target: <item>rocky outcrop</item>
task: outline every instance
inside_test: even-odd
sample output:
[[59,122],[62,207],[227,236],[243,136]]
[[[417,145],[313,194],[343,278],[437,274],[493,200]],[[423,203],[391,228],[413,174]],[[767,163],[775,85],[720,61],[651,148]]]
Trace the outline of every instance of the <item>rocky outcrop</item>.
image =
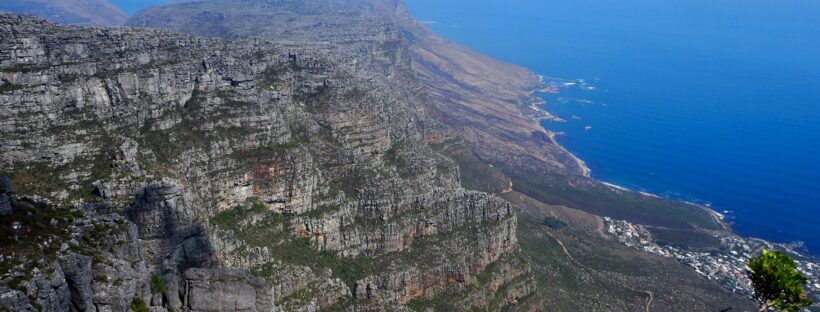
[[128,309],[133,299],[143,294],[148,274],[142,256],[142,248],[133,225],[118,216],[65,208],[59,208],[25,199],[18,199],[16,195],[7,193],[15,213],[3,218],[2,227],[14,229],[2,243],[0,289],[1,306],[16,311],[124,311]]
[[287,47],[310,47],[311,51],[321,51],[350,66],[404,81],[412,81],[411,56],[403,30],[386,14],[405,10],[403,4],[390,1],[280,1],[276,2],[255,0],[238,2],[229,0],[210,0],[183,4],[149,8],[138,13],[127,21],[128,26],[159,28],[202,36],[227,38],[231,39],[253,37],[276,41]]
[[[243,270],[210,267],[186,258],[179,260],[173,252],[164,256],[177,264],[201,266],[189,269],[183,274],[176,274],[171,270],[148,269],[152,266],[148,245],[152,239],[140,240],[138,226],[119,216],[100,211],[99,207],[86,207],[89,211],[65,209],[20,199],[11,194],[11,203],[22,212],[3,220],[3,226],[18,224],[17,234],[2,243],[3,251],[0,260],[3,270],[0,280],[0,308],[16,311],[138,311],[142,308],[158,311],[174,310],[201,311],[273,311],[273,290],[264,279],[253,277]],[[65,229],[53,231],[42,230],[45,220],[52,226],[63,224]],[[30,248],[33,243],[43,248]]]
[[274,295],[264,279],[252,277],[245,271],[232,269],[207,270],[203,269],[189,269],[184,273],[186,289],[185,287],[184,305],[188,311],[197,312],[238,311],[274,311],[273,301]]
[[210,244],[207,233],[202,226],[194,224],[190,216],[184,216],[185,207],[191,205],[183,197],[182,189],[176,185],[165,183],[155,183],[137,189],[133,202],[126,210],[125,214],[130,221],[135,223],[143,243],[147,262],[154,267],[165,266],[169,268],[179,263],[196,266],[207,266],[214,252]]
[[85,311],[93,309],[93,293],[91,286],[93,275],[91,268],[92,261],[90,256],[79,254],[71,254],[60,259],[60,267],[63,268],[64,278],[70,292],[70,306],[72,310],[79,311]]
[[[256,308],[266,307],[258,280],[241,279],[239,271],[218,271],[220,267],[246,270],[266,280],[275,291],[276,306],[288,311],[360,307],[366,309],[394,307],[456,293],[475,293],[452,305],[466,308],[488,306],[492,298],[527,294],[507,285],[526,284],[526,261],[518,262],[524,269],[489,270],[493,267],[512,268],[508,262],[517,253],[516,218],[509,204],[495,196],[461,189],[456,163],[432,151],[425,141],[425,128],[441,126],[423,116],[420,100],[397,79],[383,78],[407,74],[397,53],[383,59],[394,65],[376,70],[381,51],[353,61],[350,54],[307,43],[276,43],[253,39],[229,41],[138,29],[91,29],[54,25],[28,17],[0,14],[0,129],[9,134],[0,138],[0,171],[9,172],[22,194],[69,206],[89,206],[103,215],[119,215],[128,221],[127,234],[139,238],[126,258],[139,256],[139,266],[129,271],[119,261],[93,263],[91,268],[122,281],[119,287],[92,284],[94,305],[115,308],[132,303],[162,308],[202,309],[213,301],[250,309],[250,289],[257,291]],[[352,40],[379,49],[390,46],[391,35]],[[226,293],[227,297],[191,298],[234,288],[242,294]],[[74,287],[78,304],[88,302],[82,287]],[[212,284],[223,276],[231,282]],[[192,267],[207,271],[185,271]]]
[[11,206],[11,198],[13,191],[9,177],[3,175],[0,179],[0,216],[5,215],[13,214],[13,210]]

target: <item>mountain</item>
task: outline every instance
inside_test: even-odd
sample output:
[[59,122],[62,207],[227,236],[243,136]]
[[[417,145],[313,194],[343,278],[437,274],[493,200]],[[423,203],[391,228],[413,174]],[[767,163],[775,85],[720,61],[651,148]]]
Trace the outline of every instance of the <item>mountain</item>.
[[720,229],[710,212],[702,207],[624,192],[599,183],[588,178],[586,166],[554,141],[556,134],[546,130],[537,123],[542,118],[549,118],[548,114],[533,109],[532,105],[541,101],[531,93],[541,86],[538,77],[527,69],[490,58],[438,36],[415,21],[402,1],[384,0],[284,1],[262,0],[210,0],[148,8],[127,21],[128,26],[160,28],[203,36],[227,38],[263,38],[280,42],[329,43],[338,49],[332,53],[344,56],[352,62],[381,70],[389,69],[396,64],[408,69],[417,85],[409,86],[423,89],[427,99],[423,104],[426,115],[451,127],[458,136],[441,133],[429,135],[429,142],[443,144],[463,139],[470,154],[502,170],[507,177],[497,179],[487,191],[501,191],[512,182],[516,189],[547,203],[577,207],[594,213],[651,225],[684,229],[703,228]]
[[122,25],[128,18],[127,14],[106,0],[5,0],[0,5],[0,11],[37,15],[43,17],[52,22],[66,24],[72,24],[86,26],[113,26]]
[[[127,25],[167,29],[117,28],[88,29],[50,24],[37,18],[0,14],[0,117],[0,177],[0,209],[5,237],[0,264],[0,306],[15,310],[122,310],[143,307],[158,311],[245,311],[386,310],[594,310],[627,311],[658,309],[681,311],[718,309],[751,310],[751,302],[706,279],[675,260],[622,245],[595,211],[603,209],[663,230],[668,241],[688,237],[703,251],[716,251],[720,246],[713,234],[726,235],[715,220],[699,208],[605,188],[584,175],[583,166],[538,127],[529,107],[538,78],[526,69],[494,60],[436,36],[412,19],[400,1],[333,0],[219,0],[167,5],[140,12]],[[63,231],[45,231],[55,223],[66,225]]]
[[[198,311],[212,302],[232,302],[244,298],[264,299],[257,282],[244,277],[249,271],[273,286],[277,306],[285,310],[343,307],[397,307],[452,292],[471,294],[451,303],[463,306],[507,306],[532,291],[529,266],[516,247],[516,217],[510,205],[499,197],[461,188],[455,163],[433,152],[424,140],[424,129],[440,127],[423,116],[417,97],[392,81],[348,65],[346,61],[312,46],[284,45],[252,39],[235,41],[207,39],[154,30],[93,29],[59,26],[27,17],[0,15],[3,51],[10,53],[0,65],[3,112],[2,171],[9,176],[17,197],[40,198],[57,207],[79,207],[91,217],[66,236],[31,239],[51,239],[59,246],[43,257],[40,276],[24,274],[6,282],[3,298],[24,298],[3,306],[48,306],[47,311],[62,310],[62,302],[118,311],[130,302],[145,302],[152,306]],[[106,246],[108,231],[71,244],[91,220],[114,217],[135,244],[126,258],[118,248],[98,253],[91,241]],[[40,253],[5,253],[23,247],[11,240],[3,249],[5,261],[33,266]],[[223,294],[195,281],[228,279],[241,293],[226,290]],[[251,300],[247,306],[261,311],[270,304]],[[26,231],[32,231],[33,221],[19,212]],[[75,272],[73,259],[82,259],[83,274]],[[150,287],[153,275],[162,280],[164,287]],[[99,289],[112,289],[117,299],[105,296]],[[244,270],[225,277],[224,268]],[[54,282],[47,287],[37,283],[39,277]],[[67,294],[57,291],[65,283],[73,290]],[[15,211],[28,211],[25,204],[16,204]]]

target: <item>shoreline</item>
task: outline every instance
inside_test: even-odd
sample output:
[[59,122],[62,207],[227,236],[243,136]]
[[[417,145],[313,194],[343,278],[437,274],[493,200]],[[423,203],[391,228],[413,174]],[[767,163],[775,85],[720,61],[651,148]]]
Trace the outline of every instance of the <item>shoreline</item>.
[[[543,120],[554,120],[550,118],[542,118],[537,121],[540,127],[547,132],[552,143],[558,147],[575,161],[584,177],[589,178],[594,182],[619,191],[630,192],[635,192],[644,196],[675,201],[683,203],[697,207],[705,211],[712,217],[714,221],[720,225],[723,230],[735,235],[743,237],[734,231],[729,223],[725,220],[726,216],[714,208],[689,201],[678,199],[670,198],[647,192],[634,190],[612,183],[597,179],[591,176],[591,171],[584,161],[558,142],[557,137],[558,134],[544,127],[540,122]],[[538,78],[538,84],[531,89],[529,93],[538,98],[532,105],[537,105],[539,111],[543,112],[548,116],[555,116],[540,106],[548,103],[546,100],[536,95],[538,93],[547,93],[556,94],[560,92],[560,88],[546,84],[545,76],[535,74]],[[788,243],[773,243],[767,240],[759,238],[754,238],[776,245],[792,245],[796,242]],[[752,239],[754,237],[744,237],[748,239]]]
[[743,239],[760,241],[770,246],[775,246],[805,258],[820,259],[820,253],[815,254],[805,249],[805,253],[796,251],[794,246],[801,244],[801,241],[791,242],[774,242],[766,239],[755,237],[742,235],[736,232],[726,220],[726,216],[715,208],[689,201],[667,197],[644,191],[633,190],[626,187],[598,179],[591,176],[591,171],[584,161],[558,142],[557,137],[559,134],[548,129],[541,125],[541,121],[546,120],[554,121],[552,117],[556,118],[562,122],[566,122],[562,119],[552,114],[540,106],[548,103],[546,100],[536,95],[538,93],[545,93],[556,94],[560,92],[560,88],[554,86],[546,85],[545,76],[541,75],[536,75],[539,80],[538,85],[533,88],[529,93],[539,99],[531,105],[538,106],[537,109],[552,118],[542,118],[537,120],[539,127],[546,131],[552,143],[558,147],[575,161],[584,177],[588,178],[594,182],[618,191],[629,192],[635,192],[643,196],[674,201],[690,205],[701,209],[708,213],[727,235],[735,236]]
[[597,182],[602,182],[591,177],[591,169],[587,166],[585,162],[567,149],[557,141],[557,133],[551,131],[547,129],[542,127],[547,132],[548,136],[553,144],[560,148],[563,152],[570,156],[575,162],[580,170],[582,175],[587,178],[594,180]]
[[[644,196],[680,202],[694,206],[704,210],[725,230],[737,235],[729,224],[725,221],[725,216],[711,207],[683,200],[664,197],[653,193],[633,190],[619,185],[591,177],[591,170],[584,161],[558,142],[556,133],[541,125],[541,121],[546,120],[554,121],[552,118],[556,118],[562,122],[566,122],[540,106],[548,103],[546,100],[536,95],[538,93],[545,93],[558,94],[561,88],[551,85],[547,85],[545,79],[545,75],[535,74],[538,78],[538,84],[529,93],[539,99],[530,105],[536,106],[539,111],[550,117],[537,120],[538,124],[543,130],[547,132],[551,142],[557,146],[574,160],[578,166],[583,176],[590,179],[595,182],[613,189],[626,192],[635,192]],[[559,79],[569,81],[571,80]]]
[[628,192],[636,192],[644,196],[657,198],[684,203],[704,210],[714,219],[716,223],[720,224],[725,232],[725,236],[735,237],[746,240],[758,242],[771,248],[776,247],[803,258],[807,259],[820,260],[820,255],[817,255],[808,250],[798,251],[798,246],[803,243],[801,241],[789,242],[779,242],[757,237],[744,235],[737,233],[725,219],[726,215],[711,207],[688,201],[665,197],[647,192],[633,190],[616,184],[595,179],[592,179],[596,182],[616,190]]
[[[679,202],[687,204],[702,209],[708,213],[724,230],[736,235],[741,236],[732,229],[730,224],[725,221],[725,215],[708,206],[703,205],[688,201],[665,197],[645,191],[637,191],[612,183],[596,179],[592,179],[598,183],[617,190],[627,192],[635,192],[643,196]],[[753,237],[746,237],[751,239]]]
[[560,92],[560,88],[545,83],[545,76],[536,74],[535,76],[538,77],[538,84],[533,87],[529,92],[530,95],[535,98],[529,106],[543,116],[541,117],[537,117],[535,121],[540,129],[546,132],[551,142],[574,160],[582,176],[592,179],[591,174],[591,169],[586,165],[585,161],[580,158],[566,148],[557,141],[557,137],[558,133],[545,128],[541,123],[541,121],[546,120],[557,122],[565,122],[567,121],[553,114],[541,107],[549,102],[535,94],[540,93],[547,93],[556,94]]

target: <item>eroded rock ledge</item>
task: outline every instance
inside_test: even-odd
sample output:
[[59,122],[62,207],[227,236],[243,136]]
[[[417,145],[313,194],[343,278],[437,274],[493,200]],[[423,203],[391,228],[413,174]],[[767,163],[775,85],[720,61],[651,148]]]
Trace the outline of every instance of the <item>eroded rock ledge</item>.
[[[43,278],[76,290],[51,296],[52,285],[36,284],[24,289],[6,283],[10,307],[35,307],[51,301],[114,312],[140,303],[156,311],[184,308],[204,311],[215,303],[241,311],[266,310],[273,304],[286,311],[325,309],[398,309],[441,302],[463,309],[511,305],[533,292],[534,284],[528,275],[529,264],[518,252],[515,215],[507,202],[495,196],[461,189],[456,163],[433,152],[424,140],[425,129],[441,126],[425,117],[416,96],[393,80],[381,79],[385,74],[310,45],[285,45],[259,40],[221,41],[159,31],[58,26],[33,18],[0,13],[0,147],[0,171],[10,176],[20,195],[58,206],[85,210],[82,227],[122,222],[123,231],[99,234],[100,248],[113,246],[114,250],[60,253],[48,266],[65,273],[44,273]],[[223,290],[225,297],[212,297]]]

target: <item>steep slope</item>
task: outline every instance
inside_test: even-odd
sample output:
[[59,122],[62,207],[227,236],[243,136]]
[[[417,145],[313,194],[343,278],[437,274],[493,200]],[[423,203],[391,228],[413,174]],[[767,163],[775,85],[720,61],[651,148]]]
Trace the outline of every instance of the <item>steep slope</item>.
[[619,243],[603,229],[600,217],[567,207],[546,205],[513,190],[502,196],[519,208],[519,239],[522,250],[534,261],[533,272],[539,282],[537,295],[527,299],[544,303],[556,311],[755,311],[755,304],[746,297],[735,294],[670,258],[632,249]]
[[[639,193],[615,189],[589,178],[589,171],[584,164],[556,142],[556,134],[542,128],[539,120],[553,117],[535,106],[543,101],[533,95],[533,91],[544,87],[539,77],[526,69],[490,58],[441,37],[429,30],[412,18],[401,1],[379,0],[367,0],[371,3],[381,3],[394,9],[377,11],[399,24],[410,44],[414,72],[431,98],[426,107],[427,113],[457,130],[458,139],[463,139],[476,157],[501,169],[510,179],[511,187],[546,203],[565,205],[600,214],[644,224],[688,230],[704,228],[709,229],[724,229],[706,208],[659,198],[643,196]],[[440,136],[434,143],[447,143]]]
[[[582,165],[553,141],[552,135],[540,128],[533,118],[543,117],[529,107],[535,100],[528,91],[538,86],[538,78],[525,69],[490,59],[439,37],[411,19],[401,1],[359,1],[343,10],[328,11],[327,6],[334,2],[305,2],[245,1],[243,6],[225,9],[227,1],[213,0],[190,4],[159,7],[142,12],[129,21],[130,25],[156,27],[182,31],[196,30],[197,34],[216,37],[262,37],[314,45],[318,42],[327,42],[326,50],[351,65],[395,81],[405,88],[419,93],[424,104],[425,114],[445,123],[449,127],[426,127],[425,138],[437,151],[455,160],[459,165],[462,185],[486,191],[507,194],[519,190],[545,203],[562,203],[596,213],[658,226],[684,229],[696,236],[695,228],[715,229],[720,227],[708,212],[698,207],[609,188],[585,177]],[[634,287],[649,280],[674,276],[679,281],[675,285],[656,283],[652,291],[668,294],[674,293],[677,285],[690,285],[688,297],[659,297],[672,310],[685,309],[695,302],[704,307],[720,302],[732,302],[732,306],[744,306],[748,301],[724,291],[714,293],[716,285],[706,282],[684,266],[666,261],[664,265],[652,265],[657,271],[647,270],[637,275],[618,269],[630,260],[590,269],[574,268],[563,278],[588,279],[591,274],[600,278],[613,274],[620,276],[615,283],[589,283],[581,294],[607,292],[618,287]],[[549,292],[568,285],[556,286],[547,281],[555,274],[538,262],[534,267],[541,283],[535,298],[518,307],[554,306],[555,296]],[[612,242],[598,242],[570,231],[571,242],[593,253],[615,247]],[[618,303],[623,311],[633,307],[614,294],[600,297],[589,306],[577,305],[573,308],[590,308]],[[543,249],[555,250],[547,238],[529,242],[525,252],[536,259]],[[547,229],[528,227],[529,231],[519,231],[519,237],[542,237]],[[632,250],[621,250],[628,258],[637,261],[648,256]],[[217,16],[218,29],[206,29],[190,25],[212,25],[213,21],[203,16]],[[565,292],[563,299],[572,302],[576,296]],[[364,27],[375,21],[388,27]],[[355,29],[358,36],[350,37],[349,29]],[[530,206],[519,202],[517,208],[526,209]],[[410,70],[406,72],[408,56],[410,60]],[[571,309],[573,305],[562,305],[563,309]],[[563,263],[570,267],[578,263]]]
[[43,17],[52,22],[58,23],[91,26],[99,25],[104,26],[111,26],[122,25],[128,18],[127,14],[117,7],[106,0],[5,0],[0,3],[0,11],[37,15]]
[[394,80],[381,78],[391,70],[375,72],[322,45],[279,44],[255,39],[231,41],[193,37],[162,31],[126,29],[93,29],[49,24],[39,19],[0,14],[0,131],[0,172],[11,177],[19,194],[62,205],[83,207],[92,213],[122,215],[135,224],[149,275],[160,275],[169,285],[151,305],[157,308],[208,307],[209,288],[190,293],[191,285],[208,285],[207,280],[236,280],[239,273],[221,273],[223,267],[242,269],[264,278],[273,287],[276,305],[289,311],[356,307],[360,309],[403,308],[447,297],[447,305],[460,309],[512,306],[533,291],[527,260],[522,257],[517,246],[515,213],[507,202],[495,196],[461,189],[456,164],[431,150],[424,140],[425,129],[439,127],[424,116],[417,97]]
[[[4,239],[0,243],[0,311],[144,311],[150,306],[170,306],[178,309],[183,306],[187,311],[232,310],[229,306],[248,311],[270,311],[273,307],[271,290],[266,281],[241,270],[221,268],[190,268],[182,275],[163,274],[150,268],[147,262],[151,249],[141,240],[138,226],[119,215],[95,211],[89,207],[80,208],[58,207],[18,197],[7,178],[3,177],[0,181],[0,205],[7,209],[0,219]],[[153,192],[151,188],[145,188],[146,193]]]
[[411,36],[411,50],[414,62],[414,71],[423,82],[433,100],[428,108],[432,114],[458,130],[461,137],[470,142],[473,150],[482,158],[492,162],[504,162],[517,168],[553,175],[572,176],[586,174],[586,168],[554,141],[553,134],[542,128],[536,121],[549,116],[531,107],[540,101],[530,93],[541,86],[540,79],[527,69],[495,60],[440,37],[408,17],[394,17]]
[[447,125],[450,130],[426,132],[429,143],[441,143],[462,140],[477,158],[502,169],[513,183],[514,188],[547,203],[567,205],[600,214],[645,224],[689,230],[698,228],[717,229],[723,228],[705,208],[615,189],[588,178],[584,164],[555,142],[555,134],[547,131],[538,124],[539,119],[549,117],[547,113],[531,108],[540,101],[530,92],[541,87],[538,77],[526,69],[489,58],[438,36],[413,19],[401,0],[296,1],[246,0],[238,3],[227,0],[209,0],[150,8],[135,15],[126,23],[132,26],[161,28],[211,37],[240,38],[254,37],[313,44],[326,43],[331,53],[360,68],[369,67],[404,82],[405,88],[414,88],[422,92],[425,114]]
[[279,42],[285,45],[310,46],[314,49],[324,51],[350,66],[367,70],[400,80],[409,80],[411,75],[411,60],[407,45],[402,36],[402,30],[389,19],[370,13],[371,7],[360,0],[340,1],[282,1],[248,0],[244,1],[216,0],[168,5],[146,9],[128,20],[127,26],[161,28],[201,36],[233,39],[238,38],[262,38]]

